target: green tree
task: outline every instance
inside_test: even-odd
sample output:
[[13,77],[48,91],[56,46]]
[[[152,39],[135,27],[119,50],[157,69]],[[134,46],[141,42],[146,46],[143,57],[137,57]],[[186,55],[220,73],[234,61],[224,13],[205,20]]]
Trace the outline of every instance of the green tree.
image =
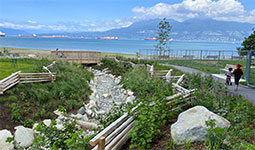
[[158,36],[157,37],[157,41],[159,42],[156,46],[155,44],[155,48],[159,50],[160,56],[162,55],[162,52],[164,52],[164,55],[166,51],[169,50],[168,44],[170,39],[170,32],[172,27],[171,26],[168,21],[167,22],[165,17],[161,22],[160,20],[160,22],[157,27],[158,27],[158,31],[157,32]]
[[253,28],[253,31],[250,36],[249,34],[249,36],[248,39],[246,36],[245,38],[241,45],[242,46],[237,48],[239,55],[240,55],[242,56],[247,54],[247,51],[254,50],[255,50],[255,31]]

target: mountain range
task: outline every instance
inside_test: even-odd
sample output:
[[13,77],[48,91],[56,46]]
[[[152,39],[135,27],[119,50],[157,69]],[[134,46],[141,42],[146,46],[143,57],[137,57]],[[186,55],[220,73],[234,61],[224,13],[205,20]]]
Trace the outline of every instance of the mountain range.
[[[208,19],[190,19],[192,20],[187,20],[183,22],[179,22],[174,20],[167,20],[172,27],[170,37],[176,40],[195,40],[216,41],[241,41],[251,33],[253,28],[255,28],[255,24],[244,23],[225,21],[219,21]],[[140,39],[156,37],[157,35],[157,30],[158,30],[157,26],[161,20],[159,19],[155,19],[151,20],[147,20],[136,22],[129,26],[124,28],[114,29],[102,32],[89,32],[67,33],[60,33],[38,34],[41,35],[68,35],[69,37],[80,38],[95,38],[108,36],[113,37],[119,37],[119,39]],[[1,32],[1,27],[0,30]]]

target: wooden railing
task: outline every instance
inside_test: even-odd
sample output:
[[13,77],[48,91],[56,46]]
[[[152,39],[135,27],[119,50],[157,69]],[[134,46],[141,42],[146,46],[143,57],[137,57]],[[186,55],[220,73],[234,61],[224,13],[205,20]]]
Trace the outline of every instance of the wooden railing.
[[[126,142],[128,139],[128,135],[131,131],[133,127],[134,120],[132,116],[131,115],[130,117],[128,113],[126,113],[123,115],[118,119],[112,123],[102,131],[96,135],[93,139],[90,140],[90,145],[94,147],[93,150],[117,150],[121,148]],[[171,111],[175,111],[189,104],[191,104],[191,102],[186,103],[186,99],[190,97],[192,93],[193,93],[197,90],[195,89],[189,90],[184,88],[179,85],[182,81],[184,76],[183,74],[178,80],[176,83],[173,83],[173,87],[178,91],[178,93],[168,97],[165,99],[168,101],[167,104],[172,106],[176,106],[175,108],[171,109]],[[139,104],[131,110],[132,111],[139,109]],[[150,103],[151,106],[155,105],[155,103]]]
[[50,82],[48,81],[54,82],[56,80],[56,76],[54,74],[50,73],[21,73],[21,71],[18,71],[7,77],[1,80],[0,81],[0,94],[2,94],[7,90],[19,83],[27,83],[44,82]]

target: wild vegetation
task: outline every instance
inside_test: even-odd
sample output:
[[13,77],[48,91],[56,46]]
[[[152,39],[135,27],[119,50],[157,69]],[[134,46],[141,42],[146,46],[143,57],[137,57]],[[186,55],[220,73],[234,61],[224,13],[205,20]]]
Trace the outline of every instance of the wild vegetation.
[[[41,120],[45,118],[54,118],[53,111],[57,109],[58,105],[62,105],[69,111],[82,106],[84,101],[86,101],[90,93],[90,89],[87,82],[93,77],[93,74],[85,69],[81,66],[67,63],[68,62],[60,62],[62,61],[56,63],[54,67],[49,70],[57,74],[57,80],[53,83],[50,82],[46,83],[19,84],[7,91],[2,95],[0,96],[1,118],[6,120],[6,122],[1,122],[1,128],[12,128],[15,124],[20,123],[30,128],[35,120]],[[42,66],[46,66],[52,63],[48,59],[37,60],[29,59],[31,60],[24,59],[26,60],[19,60],[16,65],[20,65],[20,61],[27,62],[32,68],[25,68],[30,72],[43,72]],[[12,62],[12,59],[5,59],[5,62]]]
[[[228,131],[220,128],[215,128],[214,121],[210,121],[206,124],[209,126],[207,137],[209,141],[202,143],[191,143],[186,140],[184,147],[190,149],[194,148],[195,149],[206,148],[211,150],[220,149],[252,149],[255,142],[254,138],[255,134],[254,125],[255,107],[248,101],[239,96],[238,97],[230,95],[223,84],[216,82],[210,77],[201,78],[199,74],[196,75],[186,75],[182,86],[188,89],[198,88],[198,91],[193,95],[194,101],[193,105],[202,105],[219,115],[224,117],[231,122],[231,127]],[[158,79],[151,78],[144,68],[135,68],[123,75],[122,83],[124,88],[129,89],[136,92],[138,98],[135,104],[131,106],[121,107],[117,106],[114,110],[115,113],[109,112],[108,123],[119,117],[125,110],[135,117],[134,129],[133,129],[130,134],[131,139],[129,147],[137,149],[148,149],[151,145],[153,150],[153,142],[158,138],[164,137],[164,135],[158,136],[163,133],[161,129],[166,125],[170,129],[170,124],[166,124],[169,119],[177,117],[178,111],[169,113],[170,107],[166,105],[165,100],[166,96],[174,94],[173,93],[172,87]],[[175,149],[183,149],[183,147],[174,145],[174,143],[169,144],[169,141],[165,141],[165,148],[171,149],[172,146]],[[130,112],[131,108],[139,103],[143,106],[135,113]],[[154,106],[150,106],[151,101],[157,104]],[[124,110],[122,112],[118,109]],[[165,66],[159,66],[163,68]]]

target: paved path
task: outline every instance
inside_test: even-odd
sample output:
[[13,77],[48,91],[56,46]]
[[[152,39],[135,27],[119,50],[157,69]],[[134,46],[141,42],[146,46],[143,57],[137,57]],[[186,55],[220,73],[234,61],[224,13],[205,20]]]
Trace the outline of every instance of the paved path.
[[[250,88],[246,86],[240,85],[239,84],[239,88],[238,91],[234,91],[234,85],[230,86],[228,86],[229,92],[233,95],[242,95],[243,97],[243,98],[247,99],[254,104],[255,104],[255,89]],[[169,63],[169,66],[171,66],[185,73],[190,73],[192,74],[197,73],[201,73],[202,76],[211,75],[209,74],[195,69],[182,66],[170,65]],[[220,82],[225,83],[225,80],[219,78],[213,77],[217,80],[222,81]],[[168,64],[163,64],[166,65]]]

